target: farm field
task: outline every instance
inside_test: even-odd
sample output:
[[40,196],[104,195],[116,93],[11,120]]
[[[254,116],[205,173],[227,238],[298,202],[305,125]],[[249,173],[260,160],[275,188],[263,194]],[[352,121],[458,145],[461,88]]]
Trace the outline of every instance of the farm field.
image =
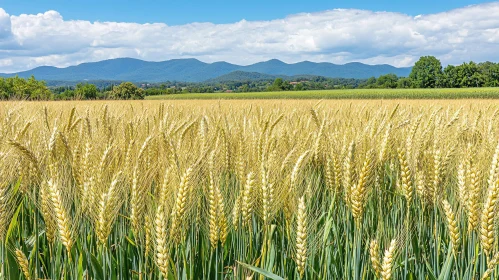
[[146,99],[153,100],[182,99],[472,99],[476,98],[485,99],[495,99],[499,98],[499,87],[493,88],[468,88],[422,89],[356,89],[334,90],[296,91],[268,92],[230,93],[190,93],[165,95],[147,96]]
[[311,100],[204,100],[49,102],[0,102],[1,127],[0,132],[0,267],[1,279],[469,279],[497,279],[499,260],[498,210],[499,184],[499,100],[466,99],[452,100]]

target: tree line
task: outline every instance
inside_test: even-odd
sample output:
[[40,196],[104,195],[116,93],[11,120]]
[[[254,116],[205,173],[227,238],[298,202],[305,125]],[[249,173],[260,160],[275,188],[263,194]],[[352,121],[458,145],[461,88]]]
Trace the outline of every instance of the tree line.
[[146,95],[159,95],[185,93],[202,93],[225,92],[263,92],[270,91],[307,90],[323,90],[346,89],[351,89],[358,88],[360,84],[364,83],[368,79],[340,78],[330,78],[319,76],[308,75],[299,77],[287,78],[278,78],[274,80],[265,79],[259,80],[246,80],[215,82],[206,82],[196,83],[169,81],[162,83],[156,83],[145,85],[145,91]]
[[443,69],[440,61],[436,58],[432,56],[421,57],[415,64],[409,77],[411,86],[418,88],[448,88],[483,87],[495,87],[499,86],[499,63],[487,62],[479,63],[471,62],[462,64],[457,66],[449,65]]
[[103,88],[98,88],[96,85],[88,83],[80,83],[75,86],[69,86],[48,88],[46,81],[36,80],[33,76],[27,79],[17,77],[0,78],[0,99],[5,100],[83,100],[106,99],[144,99],[145,94],[145,90],[130,82],[124,82],[118,85],[110,86]]
[[470,62],[455,66],[449,65],[443,68],[441,62],[433,56],[426,56],[420,58],[414,65],[410,74],[408,77],[398,77],[394,74],[383,75],[377,78],[372,77],[359,85],[359,88],[458,88],[481,87],[499,87],[499,63],[487,62],[480,63]]

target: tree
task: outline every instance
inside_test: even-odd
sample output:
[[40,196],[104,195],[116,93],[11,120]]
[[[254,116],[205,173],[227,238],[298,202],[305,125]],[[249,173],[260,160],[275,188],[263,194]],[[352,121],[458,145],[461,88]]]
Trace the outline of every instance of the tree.
[[433,56],[424,56],[419,59],[415,64],[409,76],[413,82],[413,85],[418,88],[436,88],[438,79],[443,75],[441,62]]
[[458,72],[456,67],[452,65],[448,65],[444,70],[443,73],[443,77],[441,83],[441,87],[452,88],[460,87],[459,86],[459,81]]
[[248,84],[243,84],[245,85],[242,85],[239,89],[240,92],[250,92],[250,89]]
[[23,100],[25,99],[30,100],[45,100],[52,99],[53,95],[46,85],[45,81],[40,81],[36,80],[33,75],[27,79],[20,78],[17,76],[9,78],[0,78],[0,98],[5,99],[9,99],[13,98]]
[[267,90],[270,91],[279,91],[290,90],[292,87],[289,83],[285,81],[281,78],[276,78],[271,86],[267,87]]
[[276,78],[274,82],[272,88],[273,86],[274,90],[282,90],[283,88],[283,86],[284,82],[282,78]]
[[499,63],[495,63],[487,61],[488,62],[479,63],[478,66],[479,70],[482,75],[484,79],[484,86],[491,87],[495,87],[499,86]]
[[397,88],[411,88],[412,84],[412,82],[410,78],[400,78],[397,82]]
[[464,63],[456,67],[459,85],[462,87],[481,87],[485,83],[485,79],[479,71],[478,65],[472,61],[468,63]]
[[359,88],[374,88],[376,87],[377,79],[375,77],[371,77],[364,83],[360,84]]
[[93,84],[84,84],[80,83],[76,85],[75,94],[76,97],[82,99],[96,99],[97,97],[98,90],[96,86]]
[[383,75],[379,77],[376,81],[377,86],[381,88],[395,88],[397,87],[397,83],[398,77],[394,74],[386,74],[388,75]]
[[110,97],[114,99],[144,99],[144,90],[140,88],[139,88],[132,83],[130,82],[124,82],[119,85],[114,87],[110,94]]
[[75,91],[69,88],[68,88],[64,90],[64,91],[57,94],[55,96],[57,99],[66,100],[74,99],[75,97]]

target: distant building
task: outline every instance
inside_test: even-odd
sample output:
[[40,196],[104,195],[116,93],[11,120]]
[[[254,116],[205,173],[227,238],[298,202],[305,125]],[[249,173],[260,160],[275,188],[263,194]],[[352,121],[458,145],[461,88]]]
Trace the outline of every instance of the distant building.
[[233,93],[233,90],[226,90],[225,93]]

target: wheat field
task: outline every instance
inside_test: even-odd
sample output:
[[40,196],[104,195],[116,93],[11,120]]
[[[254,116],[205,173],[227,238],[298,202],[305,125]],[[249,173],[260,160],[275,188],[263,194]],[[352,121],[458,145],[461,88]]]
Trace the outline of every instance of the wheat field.
[[499,101],[438,101],[247,101],[179,101],[0,103],[1,126],[0,133],[0,279],[491,279],[499,278],[498,215],[499,173]]

